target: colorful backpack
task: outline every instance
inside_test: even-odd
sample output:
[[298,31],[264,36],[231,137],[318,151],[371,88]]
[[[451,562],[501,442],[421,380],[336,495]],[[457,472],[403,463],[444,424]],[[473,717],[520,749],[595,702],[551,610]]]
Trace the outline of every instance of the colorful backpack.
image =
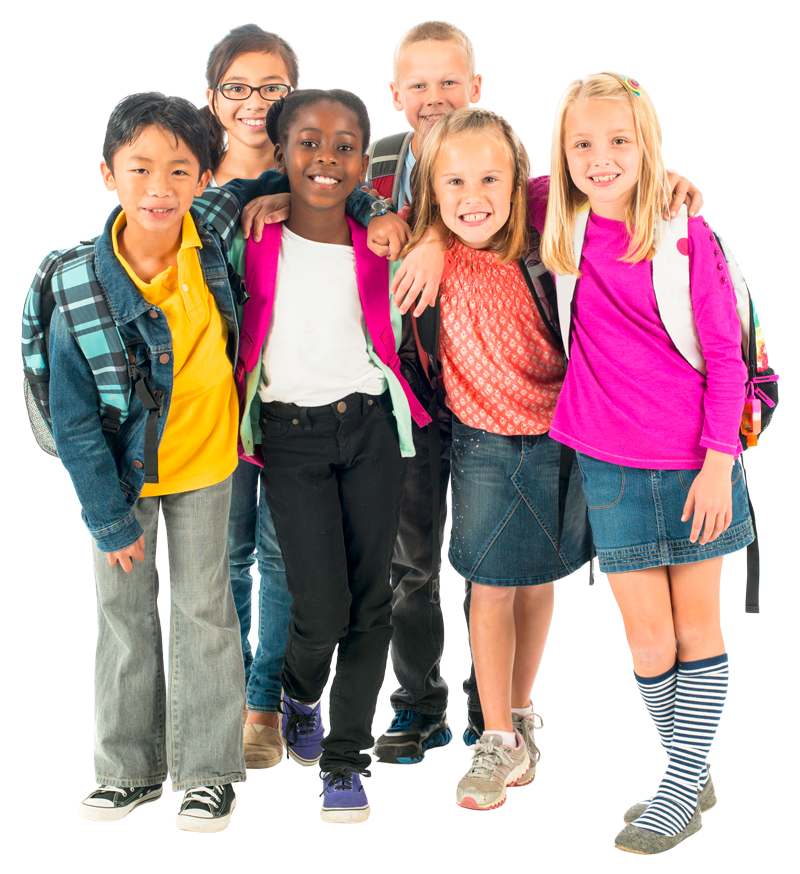
[[145,430],[145,482],[157,482],[157,420],[162,406],[151,388],[147,374],[129,361],[123,342],[94,269],[94,239],[70,249],[50,252],[38,269],[25,301],[22,324],[22,350],[24,377],[24,390],[29,418],[34,435],[41,448],[50,455],[58,456],[53,436],[49,391],[49,333],[52,314],[57,306],[91,368],[99,393],[99,410],[103,433],[113,454],[116,434],[128,415],[131,389],[135,390],[148,415]]
[[[706,367],[693,313],[689,277],[688,240],[688,218],[682,209],[676,218],[663,222],[661,246],[652,261],[653,286],[662,323],[678,351],[691,366],[705,375]],[[734,288],[737,310],[742,332],[742,356],[747,369],[747,382],[740,431],[740,440],[744,449],[757,445],[758,437],[768,426],[778,402],[778,376],[769,365],[764,338],[747,284],[729,246],[704,222],[726,261]],[[568,356],[572,301],[579,276],[572,275],[557,275],[558,319],[565,352]],[[746,602],[746,612],[758,612],[759,558],[757,535],[748,548],[748,576]],[[590,211],[587,205],[576,214],[573,238],[575,263],[579,264]],[[755,515],[750,502],[751,516],[755,532]]]

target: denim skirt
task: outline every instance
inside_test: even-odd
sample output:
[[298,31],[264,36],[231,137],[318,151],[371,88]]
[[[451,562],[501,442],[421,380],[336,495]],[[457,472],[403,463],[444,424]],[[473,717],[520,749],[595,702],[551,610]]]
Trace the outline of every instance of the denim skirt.
[[515,587],[543,584],[571,574],[589,560],[591,555],[591,537],[579,467],[574,463],[570,478],[560,553],[557,557],[558,493],[560,445],[546,434],[527,436],[503,436],[465,425],[454,418],[451,457],[452,485],[452,530],[448,557],[455,570],[470,582],[486,585]]
[[662,566],[684,564],[718,557],[738,550],[748,545],[754,537],[741,462],[737,460],[732,468],[732,520],[730,526],[715,540],[704,545],[689,542],[692,518],[682,523],[681,516],[689,491],[700,470],[662,470],[627,467],[595,459],[579,452],[577,456],[583,476],[583,482],[600,570],[606,573],[621,573]]

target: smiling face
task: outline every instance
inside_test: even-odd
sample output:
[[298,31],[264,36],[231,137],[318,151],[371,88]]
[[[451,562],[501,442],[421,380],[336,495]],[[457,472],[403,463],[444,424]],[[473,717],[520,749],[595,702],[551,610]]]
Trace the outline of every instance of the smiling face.
[[151,125],[144,128],[132,143],[121,146],[113,155],[113,169],[103,162],[100,169],[107,189],[116,192],[127,219],[128,226],[149,235],[153,234],[161,238],[181,234],[183,218],[191,206],[194,198],[203,192],[211,175],[208,170],[201,175],[199,161],[182,139],[163,129]]
[[344,105],[329,101],[320,101],[302,109],[292,121],[285,134],[284,141],[276,147],[276,168],[288,176],[293,196],[293,217],[297,203],[316,209],[344,208],[344,203],[354,188],[366,178],[368,158],[364,153],[364,136],[356,113]]
[[404,111],[407,120],[417,134],[423,135],[445,115],[457,109],[466,108],[480,99],[482,76],[471,76],[464,53],[457,44],[435,40],[425,40],[413,44],[404,52],[398,67],[398,81],[390,83],[395,109]]
[[593,99],[573,104],[566,113],[564,132],[564,147],[570,175],[577,188],[587,196],[592,210],[600,216],[621,221],[625,220],[625,210],[639,177],[641,164],[641,150],[637,139],[632,112],[626,102],[610,99]]
[[[218,91],[208,89],[206,95],[211,110],[216,114],[229,135],[229,148],[232,140],[248,148],[264,148],[270,142],[266,132],[266,115],[271,103],[263,98],[258,91],[253,91],[246,100],[230,100]],[[224,74],[219,84],[237,83],[253,87],[290,85],[289,74],[283,61],[278,55],[259,52],[253,52],[239,55]]]
[[436,159],[433,176],[434,193],[444,224],[462,242],[471,248],[484,249],[490,246],[494,237],[508,221],[511,209],[511,199],[514,186],[514,168],[506,144],[492,134],[462,134],[451,137],[444,142]]

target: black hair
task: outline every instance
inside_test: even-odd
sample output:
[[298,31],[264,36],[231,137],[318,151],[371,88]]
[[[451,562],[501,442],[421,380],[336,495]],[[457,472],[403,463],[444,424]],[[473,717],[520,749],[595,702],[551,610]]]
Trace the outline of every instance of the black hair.
[[113,173],[113,159],[119,149],[134,142],[145,127],[154,126],[172,134],[176,140],[181,139],[199,162],[201,174],[211,167],[208,133],[197,108],[188,100],[178,97],[168,97],[156,91],[130,95],[119,102],[111,114],[107,127],[103,148],[103,159]]
[[337,103],[350,110],[357,116],[362,135],[362,153],[366,154],[370,139],[370,122],[366,107],[362,100],[351,92],[339,89],[325,90],[306,89],[292,92],[284,99],[273,103],[268,112],[266,119],[266,127],[269,138],[275,144],[283,144],[286,132],[296,117],[304,109],[321,102]]
[[[223,77],[232,64],[240,55],[254,52],[277,55],[284,62],[289,78],[289,83],[293,89],[297,89],[299,78],[299,64],[297,56],[289,43],[274,33],[267,32],[254,24],[246,24],[233,29],[219,42],[213,47],[209,55],[206,70],[207,87],[213,92],[212,103],[216,108],[218,97],[217,89],[222,82]],[[217,167],[225,153],[225,128],[210,107],[205,106],[200,111],[211,137],[211,153],[212,169]]]

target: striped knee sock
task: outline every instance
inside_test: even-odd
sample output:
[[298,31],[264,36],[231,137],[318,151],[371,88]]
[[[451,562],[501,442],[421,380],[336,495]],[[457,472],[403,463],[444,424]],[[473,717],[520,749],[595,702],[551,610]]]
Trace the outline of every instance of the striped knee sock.
[[697,805],[697,793],[701,785],[700,779],[706,769],[706,760],[722,713],[728,685],[728,656],[724,655],[691,662],[678,663],[672,737],[669,753],[669,766],[656,794],[641,817],[635,821],[634,825],[665,835],[674,835],[683,830],[691,818]]
[[656,727],[663,747],[669,753],[672,742],[674,713],[675,693],[677,678],[677,663],[667,671],[660,675],[653,677],[642,677],[634,673],[635,678],[646,707]]
[[[634,672],[634,676],[646,707],[657,729],[661,742],[668,756],[672,745],[674,714],[675,693],[678,667],[677,662],[672,668],[660,675],[653,677],[642,677]],[[704,765],[699,784],[701,789],[706,785],[709,776],[707,766]],[[647,799],[647,804],[652,799]]]

